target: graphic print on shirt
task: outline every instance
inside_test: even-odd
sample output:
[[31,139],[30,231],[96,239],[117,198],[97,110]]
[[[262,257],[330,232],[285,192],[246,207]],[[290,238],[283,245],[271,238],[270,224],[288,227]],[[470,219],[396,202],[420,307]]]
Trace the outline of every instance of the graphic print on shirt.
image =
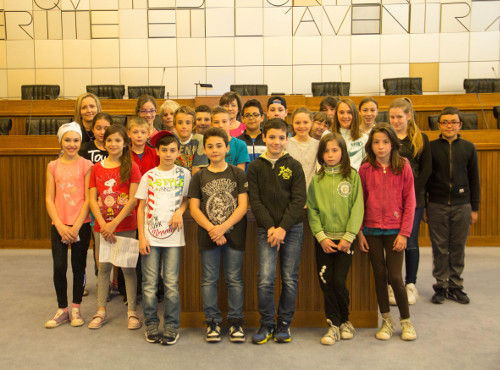
[[237,184],[229,179],[226,178],[222,179],[218,179],[210,181],[202,188],[202,192],[206,194],[208,197],[205,208],[207,216],[210,221],[213,225],[219,225],[228,219],[237,207],[237,200],[231,195],[232,191],[236,188]]
[[340,182],[337,188],[338,194],[343,197],[347,197],[351,194],[352,190],[351,185],[348,181],[344,181]]
[[107,158],[107,155],[103,154],[103,153],[101,150],[97,149],[95,150],[89,150],[88,153],[90,156],[90,161],[93,163],[97,163]]
[[110,178],[104,182],[106,188],[98,197],[98,204],[101,209],[101,213],[106,222],[112,221],[120,212],[124,207],[127,203],[129,199],[129,195],[126,193],[121,193],[113,189],[115,187],[118,185],[118,179]]

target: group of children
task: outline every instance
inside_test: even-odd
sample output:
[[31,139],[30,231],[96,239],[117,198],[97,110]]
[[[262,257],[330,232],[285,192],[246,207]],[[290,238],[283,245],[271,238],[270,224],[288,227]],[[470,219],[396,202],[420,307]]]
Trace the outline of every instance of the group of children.
[[[180,303],[178,280],[181,248],[185,245],[183,215],[187,208],[198,225],[197,235],[202,267],[201,291],[207,327],[206,342],[220,342],[222,317],[218,305],[218,284],[221,259],[228,291],[228,320],[230,341],[245,342],[243,303],[244,287],[242,272],[246,235],[246,215],[249,204],[258,224],[258,250],[259,262],[257,292],[261,326],[251,339],[257,345],[272,339],[282,344],[291,341],[290,326],[294,316],[303,239],[302,212],[306,203],[309,224],[314,237],[319,283],[323,292],[328,328],[320,343],[330,345],[341,339],[353,339],[356,330],[349,320],[349,296],[346,280],[356,245],[369,256],[374,272],[376,293],[382,319],[376,338],[387,341],[392,336],[395,324],[390,315],[390,304],[397,304],[400,314],[402,340],[414,340],[418,336],[410,320],[409,304],[414,304],[419,295],[415,287],[418,264],[418,231],[421,220],[428,218],[434,260],[435,294],[431,301],[441,304],[446,296],[463,304],[470,301],[462,289],[463,253],[470,223],[476,221],[479,204],[479,179],[475,147],[458,135],[462,120],[456,108],[445,108],[439,118],[441,137],[431,143],[415,124],[413,108],[409,99],[395,99],[389,107],[390,124],[375,124],[379,106],[373,98],[364,98],[358,109],[350,99],[325,98],[317,115],[305,108],[297,108],[291,116],[291,131],[285,120],[288,114],[286,100],[278,95],[268,99],[266,123],[259,100],[249,99],[243,106],[238,94],[226,93],[216,108],[201,106],[195,110],[168,100],[161,107],[160,119],[164,130],[155,130],[156,103],[152,97],[140,96],[136,110],[137,116],[128,119],[127,128],[113,123],[110,115],[101,112],[98,98],[86,93],[78,99],[74,122],[61,126],[58,132],[62,153],[60,158],[49,163],[47,174],[47,209],[52,221],[52,249],[54,264],[54,279],[59,309],[45,327],[52,328],[70,320],[73,327],[85,324],[79,311],[84,287],[86,253],[93,230],[96,262],[98,309],[87,327],[97,329],[107,322],[106,307],[112,263],[99,261],[100,242],[116,243],[117,237],[138,239],[142,282],[142,290],[147,342],[173,344],[179,339]],[[138,329],[143,326],[136,310],[137,278],[136,268],[122,268],[126,287],[129,329]],[[66,273],[68,244],[72,244],[73,306],[68,310]],[[165,295],[163,333],[159,331],[160,320],[157,314],[159,280],[163,280]],[[275,283],[278,258],[281,278],[279,305],[275,307]],[[406,264],[406,282],[402,277],[403,260]]]

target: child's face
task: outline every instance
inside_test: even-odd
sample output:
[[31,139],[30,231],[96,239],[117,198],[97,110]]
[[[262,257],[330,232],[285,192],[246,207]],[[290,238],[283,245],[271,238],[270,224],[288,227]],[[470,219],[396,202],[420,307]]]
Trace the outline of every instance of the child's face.
[[206,140],[204,148],[204,152],[207,156],[210,161],[215,164],[225,161],[225,157],[229,150],[229,145],[227,147],[222,137],[216,136],[211,136]]
[[81,138],[79,134],[77,132],[73,131],[67,131],[63,136],[61,142],[61,149],[63,150],[63,154],[67,157],[72,157],[78,154],[79,149],[80,151],[81,142]]
[[156,109],[152,102],[148,101],[144,103],[139,111],[139,117],[141,117],[145,118],[150,126],[153,125],[154,120],[156,115]]
[[288,136],[285,130],[275,129],[272,128],[268,130],[266,134],[263,138],[263,140],[266,144],[267,151],[268,157],[272,159],[276,159],[280,157],[286,145],[288,140]]
[[256,131],[260,131],[260,127],[262,122],[264,118],[260,111],[257,107],[250,106],[250,107],[245,108],[244,113],[242,116],[242,120],[248,130],[252,132]]
[[286,120],[286,118],[288,114],[288,112],[282,104],[278,103],[272,103],[268,108],[267,113],[268,119],[275,118],[280,118],[284,120]]
[[294,115],[293,123],[293,127],[295,134],[298,138],[309,138],[309,133],[311,129],[312,125],[312,123],[310,115],[306,113],[298,113]]
[[199,134],[203,135],[206,130],[210,127],[211,123],[211,114],[208,112],[197,112],[196,115],[196,132]]
[[375,103],[368,101],[367,103],[363,104],[360,111],[360,115],[365,125],[374,125],[375,123],[375,119],[378,113],[378,109]]
[[128,135],[135,146],[141,147],[145,145],[147,140],[149,136],[149,128],[148,126],[143,124],[144,125],[133,125],[128,132]]
[[384,132],[378,132],[373,135],[372,145],[372,149],[375,154],[377,160],[381,163],[390,163],[391,152],[392,146],[389,138]]
[[238,107],[237,100],[234,100],[229,103],[224,105],[223,107],[228,111],[229,115],[231,121],[236,119],[236,117],[239,111]]
[[406,114],[402,108],[392,108],[389,112],[390,123],[396,132],[397,136],[407,135],[408,123],[411,117],[411,113]]
[[175,124],[175,129],[181,141],[185,141],[190,137],[192,133],[193,123],[193,117],[189,114],[182,113],[178,113],[176,117]]
[[96,101],[92,97],[88,96],[81,101],[80,115],[81,115],[82,120],[88,123],[91,123],[94,117],[98,112]]
[[327,142],[327,143],[325,151],[323,155],[323,159],[326,165],[330,167],[333,167],[339,164],[342,158],[342,153],[341,149],[338,144],[336,140],[331,140]]
[[335,107],[329,106],[331,105],[325,105],[326,109],[321,110],[325,112],[331,117],[334,118],[335,114]]
[[441,134],[444,138],[450,142],[458,138],[458,133],[462,126],[459,115],[455,114],[450,115],[442,115],[439,121],[439,127]]
[[170,110],[166,109],[165,109],[162,114],[162,118],[161,116],[163,126],[165,130],[167,130],[172,131],[174,128],[174,112]]
[[125,144],[125,142],[123,138],[120,134],[121,133],[116,132],[108,136],[105,141],[105,148],[110,156],[116,156],[121,157]]
[[319,139],[328,128],[328,125],[326,121],[314,121],[312,125],[311,134],[313,137]]
[[110,126],[110,123],[105,119],[98,119],[95,123],[93,130],[94,136],[96,141],[100,142],[98,143],[103,143],[104,137],[104,135],[106,128]]
[[224,113],[219,113],[212,116],[212,125],[213,127],[217,127],[223,129],[229,136],[230,123],[230,119],[228,114]]
[[348,129],[351,127],[352,119],[353,119],[353,115],[352,111],[348,105],[344,103],[341,103],[338,107],[337,114],[339,123],[341,128]]
[[175,161],[179,155],[179,150],[177,142],[173,142],[168,145],[160,145],[160,147],[156,149],[157,155],[159,156],[160,160],[160,164],[166,167],[172,167],[175,163]]

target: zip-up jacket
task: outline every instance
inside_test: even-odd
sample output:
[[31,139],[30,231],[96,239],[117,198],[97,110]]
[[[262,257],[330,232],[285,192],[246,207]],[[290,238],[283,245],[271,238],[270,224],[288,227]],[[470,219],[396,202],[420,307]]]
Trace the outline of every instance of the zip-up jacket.
[[363,188],[363,194],[365,209],[364,218],[362,227],[386,229],[400,229],[399,234],[408,237],[411,235],[416,204],[414,186],[414,181],[411,166],[405,158],[405,165],[400,174],[394,174],[388,166],[385,171],[377,161],[378,168],[374,168],[371,164],[367,162],[361,165],[359,172]]
[[344,178],[338,171],[338,166],[330,170],[326,169],[323,178],[316,174],[313,178],[309,187],[307,197],[307,208],[309,224],[312,232],[320,244],[324,239],[337,240],[343,239],[351,243],[354,241],[360,229],[363,220],[364,210],[362,187],[360,178],[356,170],[351,169],[350,178]]
[[306,200],[306,194],[305,177],[301,164],[286,153],[279,158],[274,165],[267,157],[265,152],[260,157],[250,163],[248,168],[247,177],[249,185],[249,198],[252,211],[257,221],[258,226],[267,230],[272,227],[280,227],[287,231],[294,225],[302,221],[302,213]]
[[450,143],[440,135],[439,139],[431,141],[432,163],[432,172],[427,185],[428,201],[433,203],[454,205],[471,204],[472,211],[478,211],[480,202],[480,186],[478,160],[477,152],[474,144],[468,141],[461,139],[459,134],[457,139]]

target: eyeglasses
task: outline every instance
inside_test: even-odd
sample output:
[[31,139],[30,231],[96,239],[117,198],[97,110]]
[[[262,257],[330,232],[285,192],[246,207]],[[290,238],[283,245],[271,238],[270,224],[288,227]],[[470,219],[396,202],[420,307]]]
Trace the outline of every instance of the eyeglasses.
[[150,110],[140,110],[139,112],[142,114],[154,114],[158,111],[156,109],[152,109]]
[[450,125],[454,126],[459,124],[462,122],[454,120],[450,121],[445,121],[447,120],[439,122],[439,124],[445,126]]
[[256,113],[250,114],[246,113],[248,114],[244,114],[243,117],[248,119],[251,118],[257,119],[257,118],[261,116],[261,114],[260,113]]

